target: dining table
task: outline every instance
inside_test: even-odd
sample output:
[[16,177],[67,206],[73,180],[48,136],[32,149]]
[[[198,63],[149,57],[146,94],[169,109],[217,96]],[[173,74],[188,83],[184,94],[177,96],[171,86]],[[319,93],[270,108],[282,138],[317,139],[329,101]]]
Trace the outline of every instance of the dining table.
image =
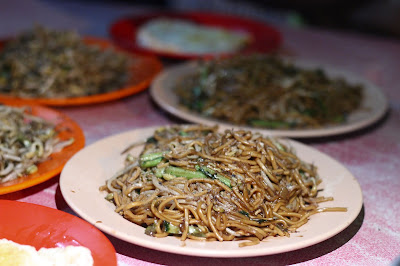
[[[400,89],[400,38],[376,36],[347,30],[336,30],[309,26],[297,27],[278,20],[267,21],[280,32],[283,39],[278,52],[301,59],[317,60],[346,72],[350,72],[376,85],[386,97],[389,105],[384,115],[374,123],[350,132],[335,135],[295,139],[330,156],[348,169],[356,179],[361,187],[363,198],[362,208],[355,220],[342,231],[324,241],[304,248],[271,255],[234,258],[224,257],[201,257],[170,253],[143,247],[104,233],[116,249],[118,265],[317,265],[400,265],[396,260],[400,255]],[[75,29],[82,34],[110,38],[108,29],[111,23],[122,16],[136,14],[146,11],[145,7],[126,2],[98,1],[55,1],[20,0],[16,1],[0,1],[0,38],[7,38],[36,23],[55,28],[66,28]],[[133,95],[107,102],[74,106],[51,106],[56,110],[65,114],[78,123],[84,132],[86,146],[93,144],[101,139],[127,131],[152,126],[161,126],[188,122],[171,115],[154,102],[148,89]],[[10,200],[37,204],[56,209],[78,216],[67,203],[61,192],[59,184],[60,174],[40,184],[0,196],[0,200]],[[183,59],[171,59],[159,58],[166,68],[181,63]]]

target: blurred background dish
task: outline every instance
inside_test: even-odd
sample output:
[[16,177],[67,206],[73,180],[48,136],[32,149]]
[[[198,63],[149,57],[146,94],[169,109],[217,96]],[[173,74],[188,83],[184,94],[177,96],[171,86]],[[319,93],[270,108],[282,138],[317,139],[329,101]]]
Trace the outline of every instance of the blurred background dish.
[[243,17],[209,12],[201,12],[189,11],[187,12],[158,12],[121,18],[113,23],[110,28],[110,35],[116,45],[130,51],[147,54],[153,54],[165,57],[180,59],[186,59],[204,57],[209,57],[234,54],[232,51],[213,53],[200,52],[198,53],[191,51],[174,52],[169,50],[162,51],[161,49],[151,49],[144,47],[138,43],[138,34],[145,24],[153,20],[160,18],[183,21],[193,23],[196,25],[218,29],[223,29],[227,31],[245,34],[250,39],[243,44],[243,48],[238,50],[242,53],[257,52],[271,52],[276,50],[280,47],[282,40],[280,32],[273,27],[263,23]]
[[106,39],[91,37],[82,38],[73,31],[52,30],[38,26],[32,30],[23,32],[15,38],[1,41],[0,46],[0,100],[7,101],[52,105],[56,106],[91,104],[114,100],[134,94],[146,89],[153,78],[162,68],[161,62],[154,57],[138,55],[123,52]]
[[68,140],[72,138],[75,140],[71,144],[65,147],[59,152],[52,153],[47,160],[38,164],[36,172],[31,174],[22,176],[6,182],[0,183],[0,195],[24,189],[38,184],[50,179],[60,173],[65,163],[78,151],[84,147],[85,143],[85,137],[82,130],[78,124],[66,115],[53,109],[37,105],[30,105],[14,104],[11,106],[26,106],[32,115],[42,118],[54,124],[55,124],[55,129],[58,133],[57,137],[61,140]]
[[104,265],[113,266],[117,265],[116,253],[113,246],[106,236],[93,226],[85,221],[75,216],[59,210],[39,205],[29,203],[5,200],[0,200],[0,209],[2,214],[8,217],[5,219],[0,219],[0,239],[7,239],[22,245],[29,245],[35,247],[37,250],[41,248],[62,248],[68,246],[82,246],[88,248],[91,252],[94,262],[94,266],[100,266]]
[[[373,84],[348,72],[342,71],[331,66],[325,65],[315,62],[301,60],[293,60],[294,64],[306,69],[322,69],[328,77],[342,77],[351,84],[361,84],[363,87],[363,97],[359,108],[348,115],[347,120],[337,124],[329,125],[325,125],[315,128],[258,128],[246,125],[236,125],[227,121],[220,120],[207,116],[201,115],[181,104],[180,99],[175,90],[180,82],[184,81],[187,85],[187,76],[197,72],[199,66],[197,62],[189,62],[166,69],[157,76],[151,86],[150,92],[153,99],[161,108],[182,119],[195,123],[211,125],[217,124],[225,128],[232,128],[241,126],[249,130],[257,129],[265,134],[290,137],[318,137],[345,133],[356,130],[371,124],[378,120],[386,113],[388,106],[386,98],[382,92]],[[254,95],[255,98],[259,96]]]
[[140,25],[136,35],[136,41],[139,46],[145,49],[162,52],[200,55],[207,54],[213,55],[234,53],[238,52],[251,42],[252,37],[248,32],[225,29],[220,27],[203,25],[182,19],[176,18],[169,18],[162,16],[152,19]]
[[311,69],[303,68],[280,56],[261,54],[239,55],[226,58],[210,60],[200,62],[196,73],[183,76],[173,91],[178,95],[181,104],[203,116],[213,118],[237,125],[271,129],[305,129],[325,127],[340,124],[346,121],[348,115],[359,109],[363,98],[363,86],[356,84],[351,84],[344,79],[328,77],[323,69],[319,68]]

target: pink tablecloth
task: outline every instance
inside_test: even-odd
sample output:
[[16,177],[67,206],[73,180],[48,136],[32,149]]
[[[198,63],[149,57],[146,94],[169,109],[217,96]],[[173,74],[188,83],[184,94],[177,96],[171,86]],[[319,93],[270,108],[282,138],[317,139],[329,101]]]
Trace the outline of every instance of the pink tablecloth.
[[[303,139],[302,141],[335,158],[349,169],[360,183],[364,197],[364,204],[362,210],[354,222],[341,233],[319,244],[299,250],[282,254],[261,257],[226,259],[201,258],[169,254],[140,247],[109,236],[116,249],[119,265],[148,265],[155,264],[178,265],[251,265],[258,264],[281,265],[293,264],[312,265],[389,265],[400,253],[400,172],[400,41],[382,39],[316,30],[292,29],[279,27],[283,34],[284,44],[283,50],[300,58],[313,59],[350,71],[371,81],[380,87],[389,100],[390,109],[387,115],[376,124],[365,129],[347,135],[315,139]],[[68,115],[80,124],[85,133],[87,145],[107,136],[132,129],[155,125],[171,124],[180,121],[168,115],[152,103],[149,95],[147,91],[136,95],[110,103],[79,107],[56,108]],[[58,176],[44,183],[22,191],[0,196],[0,198],[35,203],[73,213],[60,194]]]

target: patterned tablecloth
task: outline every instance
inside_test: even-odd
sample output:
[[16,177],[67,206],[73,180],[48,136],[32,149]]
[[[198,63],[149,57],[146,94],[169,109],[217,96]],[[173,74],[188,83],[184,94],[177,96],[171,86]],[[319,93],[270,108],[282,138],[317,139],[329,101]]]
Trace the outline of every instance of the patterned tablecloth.
[[[313,139],[300,140],[331,156],[348,168],[360,183],[364,198],[363,208],[354,222],[341,233],[319,244],[299,250],[281,254],[260,257],[228,259],[216,258],[199,258],[154,251],[108,236],[116,250],[119,265],[151,265],[155,264],[172,265],[245,265],[265,264],[274,265],[300,264],[305,265],[389,265],[400,253],[400,174],[400,40],[389,40],[361,35],[324,31],[316,29],[295,29],[276,25],[283,34],[283,51],[303,59],[314,59],[356,74],[374,83],[380,87],[389,100],[390,108],[386,116],[377,123],[367,128],[346,135]],[[65,107],[56,109],[65,113],[80,124],[85,133],[87,145],[107,136],[132,129],[155,125],[163,125],[182,122],[160,110],[151,100],[148,91],[120,100],[108,103],[81,107]],[[92,32],[99,35],[105,35],[106,29],[99,29],[119,16],[134,10],[120,6],[97,8],[91,17],[83,16],[85,9],[72,13],[73,3],[68,6],[53,7],[50,2],[23,0],[0,4],[0,37],[5,37],[35,21],[61,27],[75,27],[84,32]],[[73,213],[62,196],[59,186],[59,175],[50,180],[28,189],[0,196],[0,200],[5,199],[34,203]],[[26,14],[19,10],[22,4],[33,10],[31,14]],[[39,15],[42,13],[50,18],[45,19]],[[58,17],[58,22],[50,22]],[[101,22],[96,25],[96,19]]]

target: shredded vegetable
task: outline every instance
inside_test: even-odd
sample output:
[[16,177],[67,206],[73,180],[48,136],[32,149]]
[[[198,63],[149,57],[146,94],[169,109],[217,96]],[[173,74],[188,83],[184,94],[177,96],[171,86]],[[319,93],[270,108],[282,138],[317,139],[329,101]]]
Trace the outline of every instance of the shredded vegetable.
[[38,26],[31,30],[23,33],[6,43],[4,48],[0,53],[0,93],[27,98],[65,98],[85,96],[109,92],[123,87],[129,80],[129,71],[130,57],[113,49],[103,49],[94,45],[87,45],[75,31],[55,31]]
[[18,107],[12,107],[4,105],[0,105],[0,184],[17,178],[35,173],[38,169],[38,163],[42,162],[48,159],[51,154],[60,151],[65,147],[73,143],[73,139],[61,141],[56,137],[58,133],[53,124],[39,117],[30,114],[28,108]]

